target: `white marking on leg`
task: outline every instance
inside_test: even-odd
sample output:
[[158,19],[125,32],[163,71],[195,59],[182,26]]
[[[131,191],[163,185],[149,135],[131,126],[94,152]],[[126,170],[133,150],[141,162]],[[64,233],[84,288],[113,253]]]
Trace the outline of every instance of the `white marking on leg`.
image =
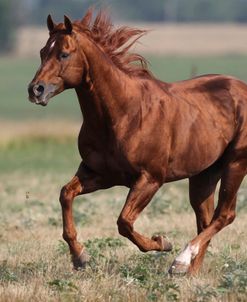
[[175,261],[178,262],[182,263],[186,265],[190,265],[191,261],[191,260],[195,258],[199,251],[199,244],[194,245],[188,244],[182,252],[176,257]]

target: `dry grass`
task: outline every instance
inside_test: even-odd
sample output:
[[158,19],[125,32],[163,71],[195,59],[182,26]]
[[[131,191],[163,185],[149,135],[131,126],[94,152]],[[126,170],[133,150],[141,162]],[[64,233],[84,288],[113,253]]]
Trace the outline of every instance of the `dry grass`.
[[[169,237],[174,247],[172,253],[142,253],[126,239],[119,236],[117,231],[116,220],[125,200],[128,190],[124,188],[115,188],[79,197],[74,204],[74,214],[80,241],[85,243],[91,258],[87,270],[78,272],[72,270],[68,249],[62,238],[61,212],[58,197],[60,188],[73,175],[68,170],[63,155],[59,162],[56,150],[65,151],[65,146],[72,142],[65,142],[59,138],[55,139],[56,133],[52,132],[53,142],[50,142],[49,123],[40,127],[49,138],[50,155],[38,167],[39,158],[32,158],[34,169],[20,168],[12,171],[8,169],[0,171],[0,301],[35,301],[39,302],[54,301],[80,301],[91,302],[100,301],[141,301],[246,301],[247,283],[246,231],[247,225],[246,196],[247,186],[243,185],[239,193],[238,216],[234,223],[215,237],[208,251],[202,271],[197,277],[169,277],[167,271],[171,262],[186,242],[195,236],[196,229],[194,215],[189,205],[186,181],[166,185],[158,193],[152,202],[137,221],[136,227],[141,233],[151,236],[158,232],[163,232]],[[33,149],[33,134],[28,136],[28,128],[20,126],[15,136],[8,136],[4,143],[4,150],[12,154],[13,166],[22,160],[23,150],[28,153],[29,148],[34,152],[43,153],[45,144],[40,144]],[[24,136],[26,141],[24,145],[12,145],[10,141],[18,136],[20,140]],[[2,147],[0,147],[0,162],[5,161],[1,157]],[[76,124],[69,134],[76,132]],[[74,165],[73,161],[68,165]]]
[[77,122],[70,121],[64,120],[58,119],[60,120],[38,120],[18,121],[0,119],[0,146],[5,145],[17,139],[20,140],[30,139],[38,137],[48,137],[58,139],[63,139],[67,137],[76,137],[80,129],[81,123],[77,121]]

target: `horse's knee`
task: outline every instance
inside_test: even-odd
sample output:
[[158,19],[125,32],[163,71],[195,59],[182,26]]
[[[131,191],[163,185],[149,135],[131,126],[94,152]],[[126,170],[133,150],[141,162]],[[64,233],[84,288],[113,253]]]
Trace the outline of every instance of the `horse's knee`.
[[74,191],[70,186],[66,185],[64,186],[63,186],[60,192],[60,195],[59,200],[61,204],[62,207],[65,207],[69,205],[73,200],[76,194],[74,194]]
[[129,237],[127,236],[133,231],[133,227],[127,219],[121,216],[120,216],[117,221],[118,228],[119,234],[125,237]]
[[76,196],[82,193],[82,186],[81,182],[77,176],[73,178],[69,183],[62,187],[60,194],[60,198],[59,199],[62,206],[63,207],[65,207],[71,203]]
[[62,207],[66,207],[71,200],[72,200],[73,196],[72,192],[66,185],[64,186],[63,186],[60,192],[60,195],[59,200]]

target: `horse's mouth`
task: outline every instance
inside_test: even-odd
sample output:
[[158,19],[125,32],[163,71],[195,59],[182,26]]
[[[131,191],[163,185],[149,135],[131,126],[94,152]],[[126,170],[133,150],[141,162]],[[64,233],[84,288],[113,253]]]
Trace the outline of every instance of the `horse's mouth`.
[[49,99],[45,100],[44,99],[40,100],[36,97],[30,96],[28,98],[30,102],[34,103],[34,104],[43,106],[47,106]]
[[47,106],[48,102],[35,102],[36,105]]

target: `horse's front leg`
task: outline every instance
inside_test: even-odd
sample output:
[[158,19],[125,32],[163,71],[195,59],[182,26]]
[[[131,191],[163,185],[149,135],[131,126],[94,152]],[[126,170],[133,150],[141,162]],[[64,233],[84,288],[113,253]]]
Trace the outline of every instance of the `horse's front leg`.
[[88,257],[86,252],[84,246],[77,241],[77,233],[75,227],[73,216],[72,208],[72,204],[75,197],[82,194],[93,192],[99,189],[110,187],[101,177],[90,170],[82,163],[79,168],[76,174],[69,183],[64,186],[63,187],[60,194],[60,201],[62,209],[63,225],[63,236],[64,240],[68,243],[70,251],[72,257],[72,261],[75,269],[84,268]]
[[172,248],[171,244],[162,236],[155,236],[151,239],[143,236],[135,231],[133,225],[138,216],[141,212],[148,204],[152,198],[159,188],[160,184],[149,175],[148,173],[144,172],[136,182],[134,186],[130,190],[126,202],[117,222],[119,231],[119,233],[133,242],[141,251],[145,252],[153,250],[160,251],[170,251]]

